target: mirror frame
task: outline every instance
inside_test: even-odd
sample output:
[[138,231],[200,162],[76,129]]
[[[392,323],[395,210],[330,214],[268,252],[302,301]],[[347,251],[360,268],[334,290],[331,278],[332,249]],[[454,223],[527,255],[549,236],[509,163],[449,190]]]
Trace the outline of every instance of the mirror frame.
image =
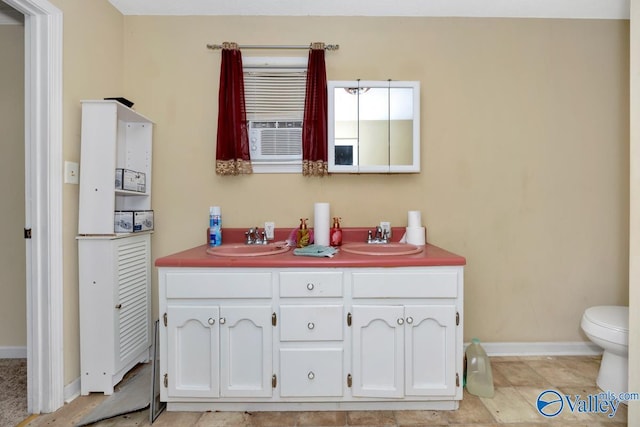
[[[420,173],[420,81],[370,81],[352,80],[350,81],[327,81],[328,103],[328,169],[330,173]],[[335,99],[334,92],[336,88],[353,88],[355,87],[392,88],[412,88],[414,93],[413,102],[413,146],[412,155],[413,163],[409,165],[335,165]]]

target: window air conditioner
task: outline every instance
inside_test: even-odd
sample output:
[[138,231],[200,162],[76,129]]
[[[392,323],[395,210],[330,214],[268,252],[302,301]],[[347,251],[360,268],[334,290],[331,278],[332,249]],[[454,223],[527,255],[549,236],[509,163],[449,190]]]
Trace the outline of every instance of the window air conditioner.
[[272,162],[285,161],[293,161],[302,159],[302,145],[301,141],[302,133],[302,121],[298,120],[287,121],[285,120],[265,120],[263,121],[249,121],[249,130],[250,156],[252,161],[268,161]]

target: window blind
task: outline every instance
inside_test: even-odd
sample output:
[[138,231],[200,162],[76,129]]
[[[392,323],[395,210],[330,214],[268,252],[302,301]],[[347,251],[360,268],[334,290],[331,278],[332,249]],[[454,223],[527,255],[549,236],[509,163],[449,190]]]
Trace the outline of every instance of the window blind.
[[248,121],[265,120],[303,120],[306,83],[306,69],[276,70],[262,69],[260,70],[244,70],[244,77],[246,115]]

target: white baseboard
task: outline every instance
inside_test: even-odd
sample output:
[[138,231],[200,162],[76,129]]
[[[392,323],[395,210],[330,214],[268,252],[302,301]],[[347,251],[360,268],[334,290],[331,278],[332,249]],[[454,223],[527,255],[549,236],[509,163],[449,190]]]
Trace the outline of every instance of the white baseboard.
[[602,355],[602,349],[593,343],[580,341],[582,342],[480,342],[488,356],[583,356]]
[[12,359],[27,358],[27,346],[19,347],[0,346],[0,359]]
[[70,383],[64,387],[64,399],[65,403],[69,403],[76,398],[80,396],[81,390],[81,381],[79,376],[78,378]]

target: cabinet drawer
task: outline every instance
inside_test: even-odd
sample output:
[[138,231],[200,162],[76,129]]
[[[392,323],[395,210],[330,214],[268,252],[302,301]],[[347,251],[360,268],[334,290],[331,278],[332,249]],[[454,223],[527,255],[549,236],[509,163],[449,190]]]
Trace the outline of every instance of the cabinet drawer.
[[280,310],[281,323],[280,330],[280,337],[281,341],[339,341],[343,339],[343,305],[299,305],[293,306],[281,305]]
[[272,298],[271,273],[267,272],[228,273],[200,272],[166,272],[166,298]]
[[353,292],[353,298],[453,298],[457,297],[458,270],[449,268],[445,269],[434,268],[429,270],[413,271],[397,271],[353,272],[352,276]]
[[325,272],[315,272],[281,272],[279,276],[280,280],[280,293],[281,297],[342,297],[342,272],[335,271]]
[[280,349],[281,396],[285,397],[334,396],[343,396],[343,350],[339,348],[332,348],[328,349]]

